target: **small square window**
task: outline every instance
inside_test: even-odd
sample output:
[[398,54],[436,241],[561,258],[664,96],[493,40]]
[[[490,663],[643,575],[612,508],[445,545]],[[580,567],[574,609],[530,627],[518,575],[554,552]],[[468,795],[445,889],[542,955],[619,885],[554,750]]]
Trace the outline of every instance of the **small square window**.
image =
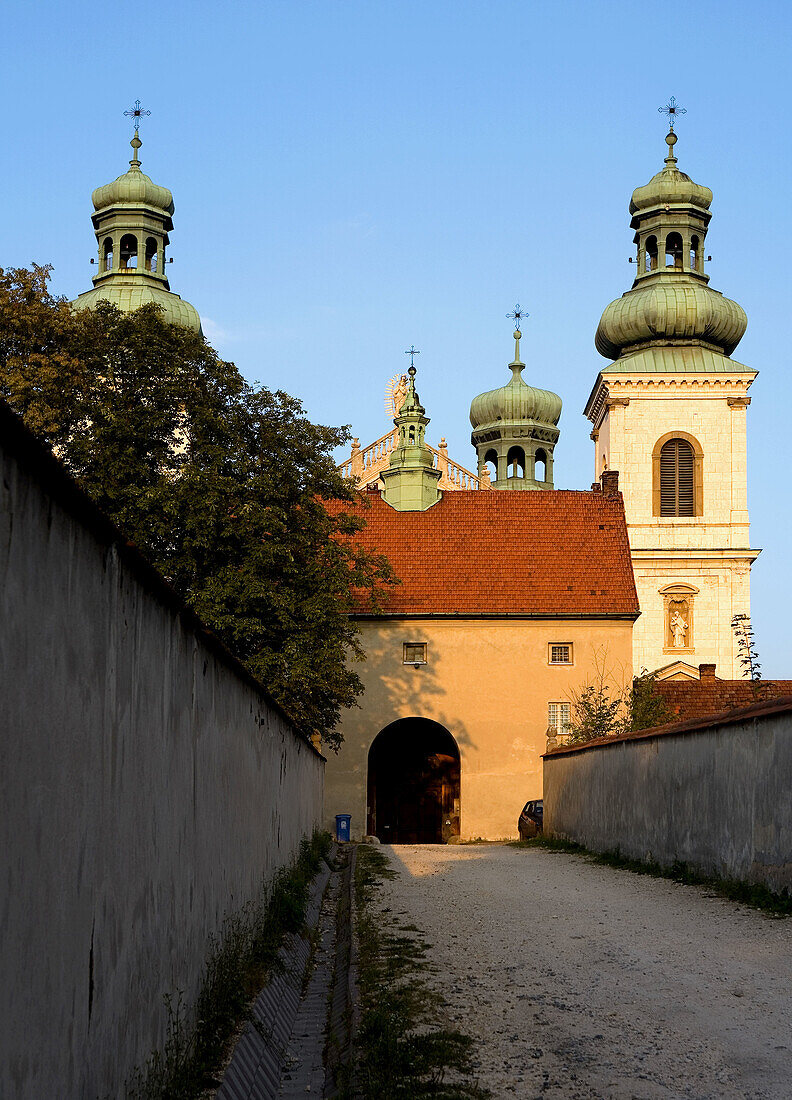
[[420,643],[416,642],[406,643],[403,643],[403,664],[419,665],[427,663],[427,643]]
[[571,665],[573,662],[573,647],[571,643],[551,643],[549,646],[549,663],[553,665]]
[[571,724],[571,704],[567,702],[548,702],[548,730],[552,730],[557,734],[564,734],[569,732]]

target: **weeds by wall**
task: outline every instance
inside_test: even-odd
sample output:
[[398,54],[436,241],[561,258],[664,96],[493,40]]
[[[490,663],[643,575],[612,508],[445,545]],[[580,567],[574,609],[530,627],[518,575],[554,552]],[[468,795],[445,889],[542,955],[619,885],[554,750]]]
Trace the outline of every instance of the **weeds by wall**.
[[255,998],[267,980],[284,936],[303,927],[309,885],[331,845],[329,834],[316,832],[311,839],[302,842],[299,859],[289,868],[280,870],[271,881],[262,883],[258,896],[237,912],[226,917],[219,932],[211,937],[201,985],[193,1012],[187,1011],[179,991],[165,997],[169,1012],[168,1036],[164,1048],[153,1053],[145,1068],[134,1073],[127,1087],[128,1100],[194,1100],[220,1085],[222,1072],[234,1042]]

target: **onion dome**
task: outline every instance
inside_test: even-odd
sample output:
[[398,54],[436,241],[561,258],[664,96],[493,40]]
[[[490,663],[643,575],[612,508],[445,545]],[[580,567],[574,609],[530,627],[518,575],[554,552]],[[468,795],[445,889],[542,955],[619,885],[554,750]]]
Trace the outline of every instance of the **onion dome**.
[[499,388],[482,394],[473,399],[470,410],[470,421],[474,430],[499,422],[535,421],[555,426],[559,421],[562,408],[561,398],[553,392],[528,385],[521,376],[526,364],[515,361],[509,365],[513,376],[507,384]]
[[171,190],[154,183],[149,176],[143,173],[140,167],[141,163],[137,156],[137,151],[143,144],[137,136],[131,142],[134,149],[134,156],[130,163],[128,171],[111,182],[95,189],[92,194],[92,200],[95,211],[100,211],[117,204],[130,204],[154,207],[172,216],[175,210]]
[[704,243],[710,218],[711,189],[697,184],[678,168],[674,148],[678,138],[672,128],[665,138],[668,148],[664,168],[645,185],[634,190],[629,207],[637,252],[637,272],[632,288],[605,308],[597,329],[594,345],[604,357],[615,360],[650,346],[665,345],[699,345],[729,357],[746,331],[747,317],[739,305],[708,286],[709,277],[704,270]]
[[729,356],[744,335],[747,325],[747,315],[739,305],[708,286],[689,279],[679,278],[672,283],[667,281],[636,287],[608,305],[602,315],[595,337],[596,350],[606,358],[615,359],[628,352],[640,350],[645,345],[659,341],[674,343],[702,342]]
[[678,136],[672,129],[665,138],[669,148],[663,169],[652,178],[649,183],[634,190],[629,209],[631,214],[671,204],[695,205],[704,210],[709,209],[714,194],[708,187],[694,183],[688,175],[676,168],[677,160],[673,152]]
[[[536,489],[553,487],[552,474],[553,449],[560,433],[557,427],[562,409],[561,397],[551,391],[529,385],[521,378],[525,365],[520,359],[521,332],[519,328],[514,331],[515,357],[509,366],[513,376],[506,385],[474,397],[470,407],[471,440],[478,453],[480,478],[489,473],[493,489]],[[518,323],[521,315],[518,305],[515,312]]]
[[202,332],[200,316],[194,306],[173,292],[156,285],[140,282],[122,282],[115,280],[96,287],[78,296],[72,304],[77,308],[95,308],[99,301],[108,301],[124,312],[132,312],[150,301],[161,307],[164,320],[198,332]]

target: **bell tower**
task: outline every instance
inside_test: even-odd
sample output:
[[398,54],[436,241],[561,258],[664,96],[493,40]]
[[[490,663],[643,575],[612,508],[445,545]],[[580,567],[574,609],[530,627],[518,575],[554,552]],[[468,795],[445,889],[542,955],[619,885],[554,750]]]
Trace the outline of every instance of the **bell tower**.
[[489,474],[491,488],[497,490],[537,490],[553,488],[553,452],[560,435],[558,425],[562,408],[561,398],[555,393],[527,384],[521,376],[526,365],[520,360],[521,320],[525,315],[518,304],[508,318],[515,320],[515,359],[508,365],[513,375],[508,383],[497,389],[481,394],[473,399],[470,410],[471,440],[477,451],[479,477],[483,479]]
[[171,291],[166,271],[166,251],[173,226],[174,203],[170,190],[156,184],[141,170],[139,126],[141,117],[151,113],[141,108],[139,99],[133,108],[124,113],[134,119],[134,132],[131,143],[133,154],[128,171],[111,183],[98,187],[92,194],[94,210],[92,217],[98,252],[96,272],[93,276],[93,289],[82,293],[72,304],[78,309],[95,307],[98,301],[106,299],[123,311],[131,311],[152,300],[163,309],[165,320],[201,332],[200,317],[193,306]]
[[634,631],[634,668],[662,671],[663,676],[695,676],[699,663],[715,663],[719,677],[742,677],[731,622],[733,615],[750,611],[750,567],[759,552],[750,548],[747,500],[747,426],[748,391],[758,372],[730,358],[748,324],[743,308],[710,287],[704,268],[704,244],[711,215],[712,192],[677,169],[675,117],[682,112],[672,99],[666,110],[670,122],[664,166],[648,184],[635,190],[629,207],[636,251],[636,275],[631,289],[605,308],[596,333],[595,347],[610,363],[598,375],[585,410],[595,448],[595,480],[607,469],[619,470],[641,612]]

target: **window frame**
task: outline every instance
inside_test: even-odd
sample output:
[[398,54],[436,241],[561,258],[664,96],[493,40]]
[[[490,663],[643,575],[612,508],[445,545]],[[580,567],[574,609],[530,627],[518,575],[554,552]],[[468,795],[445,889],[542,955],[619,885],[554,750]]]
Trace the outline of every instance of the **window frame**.
[[[547,704],[547,730],[553,729],[555,736],[567,734],[570,732],[571,724],[571,703],[568,701],[550,700]],[[557,720],[553,721],[551,717],[551,707],[559,708],[557,715]],[[564,707],[566,711],[566,725],[564,722]]]
[[[549,666],[556,667],[570,667],[574,665],[574,644],[571,642],[559,642],[548,642],[547,661]],[[553,660],[553,650],[558,648],[565,648],[568,652],[568,659],[564,660]]]
[[[416,667],[428,664],[428,642],[402,642],[402,665]],[[408,659],[408,651],[416,649],[421,650],[422,658],[417,660],[413,657]]]

